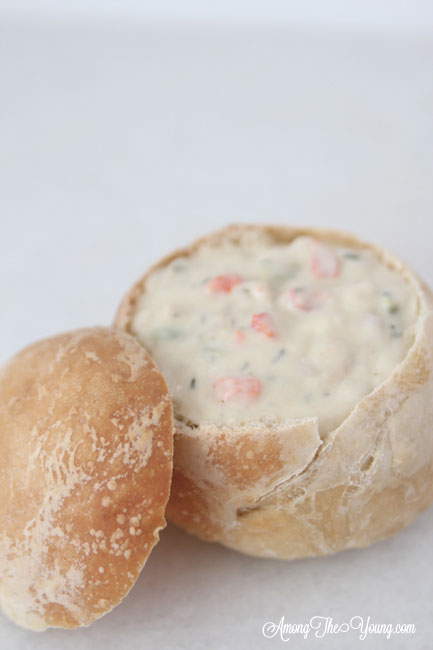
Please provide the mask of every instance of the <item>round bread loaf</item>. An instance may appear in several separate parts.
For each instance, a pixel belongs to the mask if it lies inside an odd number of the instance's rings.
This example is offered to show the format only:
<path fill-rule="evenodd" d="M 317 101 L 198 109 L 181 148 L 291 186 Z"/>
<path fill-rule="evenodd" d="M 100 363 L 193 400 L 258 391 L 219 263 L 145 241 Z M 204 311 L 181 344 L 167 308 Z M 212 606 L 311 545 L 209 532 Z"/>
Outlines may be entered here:
<path fill-rule="evenodd" d="M 38 342 L 21 351 L 2 368 L 0 375 L 0 520 L 0 605 L 6 615 L 19 625 L 36 630 L 54 627 L 72 628 L 89 624 L 116 606 L 133 586 L 152 548 L 158 542 L 158 531 L 165 526 L 164 512 L 169 493 L 172 469 L 172 410 L 166 383 L 148 354 L 129 334 L 108 328 L 96 327 L 64 334 Z"/>
<path fill-rule="evenodd" d="M 185 386 L 172 382 L 182 399 L 180 403 L 172 392 L 175 422 L 175 448 L 173 480 L 167 514 L 169 519 L 203 540 L 216 541 L 248 554 L 288 559 L 329 554 L 349 548 L 366 546 L 396 533 L 433 501 L 433 300 L 431 292 L 401 260 L 379 247 L 359 241 L 356 237 L 336 231 L 261 225 L 234 225 L 218 231 L 169 256 L 151 268 L 131 289 L 120 305 L 114 325 L 131 332 L 151 351 L 170 385 L 169 373 L 194 377 L 189 388 L 196 389 L 197 359 L 191 354 L 171 360 L 164 347 L 183 337 L 164 329 L 157 346 L 140 323 L 152 321 L 151 294 L 164 301 L 163 285 L 152 281 L 170 267 L 164 279 L 176 277 L 175 263 L 191 260 L 203 250 L 201 258 L 215 276 L 194 281 L 197 299 L 187 306 L 190 311 L 198 310 L 206 292 L 219 292 L 220 305 L 228 294 L 242 298 L 242 287 L 262 300 L 263 288 L 247 282 L 240 269 L 222 267 L 219 275 L 215 275 L 217 252 L 228 244 L 248 250 L 250 243 L 266 239 L 270 246 L 290 245 L 297 238 L 308 238 L 317 253 L 312 262 L 312 275 L 322 277 L 325 294 L 340 290 L 333 280 L 339 266 L 364 255 L 404 284 L 404 294 L 413 307 L 413 318 L 401 356 L 385 374 L 374 373 L 375 384 L 366 382 L 357 400 L 341 415 L 335 398 L 335 413 L 323 423 L 313 409 L 289 418 L 284 397 L 284 383 L 277 387 L 281 395 L 281 414 L 277 408 L 251 420 L 254 399 L 260 392 L 260 382 L 252 377 L 224 378 L 213 383 L 222 409 L 231 407 L 233 397 L 251 397 L 240 418 L 207 417 L 206 409 L 210 398 L 200 401 L 191 390 L 191 405 L 187 401 Z M 279 329 L 266 313 L 253 314 L 252 327 L 232 333 L 241 344 L 245 334 L 262 346 L 260 334 L 277 341 Z M 322 295 L 316 288 L 308 292 L 290 289 L 283 295 L 293 309 L 312 311 Z M 386 338 L 382 349 L 369 350 L 368 327 L 382 327 L 382 321 L 373 314 L 366 314 L 363 350 L 349 349 L 349 353 L 381 357 L 386 350 Z M 341 355 L 338 345 L 315 356 L 301 360 L 314 376 L 321 359 L 333 368 L 333 355 Z M 383 292 L 389 324 L 390 350 L 399 345 L 393 337 L 402 336 L 393 320 L 399 307 Z M 233 302 L 220 326 L 237 321 Z M 333 383 L 340 396 L 346 371 L 344 364 L 337 363 L 342 381 Z M 319 328 L 312 333 L 311 346 L 319 344 L 324 332 Z M 180 282 L 167 296 L 167 305 L 182 290 Z M 347 315 L 352 308 L 350 291 L 346 291 Z M 362 278 L 355 287 L 361 296 L 365 288 Z M 206 363 L 201 364 L 199 371 L 206 377 Z M 198 418 L 191 416 L 193 399 Z M 187 331 L 183 340 L 191 340 L 191 331 Z M 332 254 L 331 247 L 345 249 Z M 303 320 L 306 328 L 314 321 Z M 158 350 L 164 363 L 153 353 Z"/>

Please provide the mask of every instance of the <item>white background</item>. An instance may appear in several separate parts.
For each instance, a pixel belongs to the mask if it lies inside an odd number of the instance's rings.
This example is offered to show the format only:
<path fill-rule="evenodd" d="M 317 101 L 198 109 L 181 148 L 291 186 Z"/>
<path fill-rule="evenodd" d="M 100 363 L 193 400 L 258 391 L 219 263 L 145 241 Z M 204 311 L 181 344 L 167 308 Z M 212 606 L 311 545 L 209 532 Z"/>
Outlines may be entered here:
<path fill-rule="evenodd" d="M 123 292 L 159 256 L 211 229 L 233 221 L 259 221 L 339 227 L 386 246 L 400 254 L 433 286 L 433 27 L 431 2 L 218 2 L 66 2 L 1 1 L 0 12 L 0 362 L 32 340 L 75 327 L 110 322 Z M 193 539 L 173 527 L 167 527 L 131 595 L 114 612 L 87 629 L 72 633 L 53 631 L 40 635 L 21 630 L 0 617 L 0 649 L 103 648 L 304 648 L 429 648 L 433 646 L 433 513 L 432 508 L 404 532 L 369 549 L 344 553 L 330 558 L 289 563 L 255 559 Z M 287 644 L 262 638 L 261 627 L 268 620 L 278 621 L 284 614 L 287 622 L 305 623 L 315 614 L 345 622 L 353 615 L 371 616 L 372 622 L 415 622 L 418 630 L 414 637 L 372 638 L 359 642 L 354 634 L 292 640 Z"/>

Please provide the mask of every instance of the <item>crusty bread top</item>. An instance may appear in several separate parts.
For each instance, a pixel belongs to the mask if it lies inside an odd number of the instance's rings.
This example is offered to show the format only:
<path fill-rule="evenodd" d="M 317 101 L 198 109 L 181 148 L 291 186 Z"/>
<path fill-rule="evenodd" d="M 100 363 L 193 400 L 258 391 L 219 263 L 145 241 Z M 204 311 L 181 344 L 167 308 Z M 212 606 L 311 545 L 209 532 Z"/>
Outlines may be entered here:
<path fill-rule="evenodd" d="M 43 629 L 49 626 L 72 627 L 88 624 L 115 606 L 130 590 L 158 537 L 158 531 L 165 525 L 164 510 L 168 499 L 172 468 L 172 410 L 165 380 L 147 353 L 129 334 L 107 328 L 91 328 L 61 335 L 34 344 L 17 354 L 0 372 L 0 517 L 2 524 L 0 535 L 0 603 L 6 614 L 19 624 L 32 629 Z"/>

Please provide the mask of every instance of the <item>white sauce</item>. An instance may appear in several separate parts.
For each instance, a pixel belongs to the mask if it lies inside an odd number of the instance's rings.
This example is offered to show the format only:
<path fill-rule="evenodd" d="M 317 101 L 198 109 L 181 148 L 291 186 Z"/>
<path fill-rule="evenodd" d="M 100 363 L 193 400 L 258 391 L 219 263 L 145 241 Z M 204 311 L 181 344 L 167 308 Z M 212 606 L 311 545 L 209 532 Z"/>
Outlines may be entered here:
<path fill-rule="evenodd" d="M 147 281 L 145 293 L 140 296 L 131 329 L 153 356 L 166 378 L 177 413 L 192 422 L 243 423 L 258 419 L 275 420 L 317 416 L 321 432 L 331 430 L 346 417 L 360 399 L 385 380 L 403 359 L 413 340 L 417 309 L 416 295 L 408 283 L 396 272 L 384 265 L 372 251 L 327 247 L 309 237 L 299 237 L 287 246 L 249 235 L 242 246 L 228 242 L 215 246 L 204 245 L 190 257 L 177 258 L 165 267 L 152 273 Z"/>

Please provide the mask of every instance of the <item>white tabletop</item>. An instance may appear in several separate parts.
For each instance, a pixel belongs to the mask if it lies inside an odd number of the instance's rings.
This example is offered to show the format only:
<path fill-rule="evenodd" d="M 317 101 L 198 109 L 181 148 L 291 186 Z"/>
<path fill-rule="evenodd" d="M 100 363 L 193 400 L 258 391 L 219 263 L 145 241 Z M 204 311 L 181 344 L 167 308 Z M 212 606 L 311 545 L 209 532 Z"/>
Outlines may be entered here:
<path fill-rule="evenodd" d="M 398 252 L 433 286 L 433 125 L 432 39 L 426 34 L 333 31 L 282 26 L 161 26 L 92 20 L 88 23 L 3 22 L 0 31 L 0 302 L 0 362 L 30 341 L 79 326 L 110 323 L 123 292 L 152 261 L 207 231 L 233 221 L 258 221 L 329 226 L 349 230 Z M 429 648 L 433 646 L 433 512 L 432 508 L 394 538 L 370 548 L 315 560 L 286 562 L 250 558 L 216 545 L 199 542 L 172 526 L 165 529 L 136 586 L 123 604 L 90 628 L 74 632 L 53 631 L 37 634 L 21 630 L 0 616 L 0 650 L 76 648 L 98 650 L 120 648 L 250 649 L 279 647 L 314 648 Z M 312 616 L 330 617 L 343 624 L 353 616 L 371 617 L 373 623 L 416 623 L 414 636 L 369 636 L 361 642 L 354 632 L 319 638 L 292 636 L 289 644 L 262 636 L 262 625 L 269 621 L 278 622 L 284 615 L 286 623 L 307 623 Z"/>

